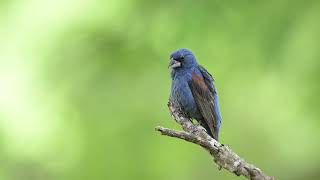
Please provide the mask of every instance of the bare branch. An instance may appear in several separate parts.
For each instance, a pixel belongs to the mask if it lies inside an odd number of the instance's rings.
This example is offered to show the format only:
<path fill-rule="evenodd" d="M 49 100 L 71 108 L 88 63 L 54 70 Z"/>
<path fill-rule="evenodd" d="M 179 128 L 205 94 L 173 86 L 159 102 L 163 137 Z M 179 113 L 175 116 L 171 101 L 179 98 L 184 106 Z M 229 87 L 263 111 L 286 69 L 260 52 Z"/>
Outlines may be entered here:
<path fill-rule="evenodd" d="M 221 144 L 206 133 L 201 126 L 193 124 L 182 112 L 182 111 L 175 107 L 173 102 L 169 101 L 168 106 L 171 114 L 178 124 L 179 123 L 184 131 L 178 131 L 171 129 L 166 128 L 159 126 L 155 129 L 160 132 L 164 135 L 181 139 L 198 145 L 202 147 L 208 151 L 214 159 L 214 162 L 218 165 L 219 169 L 223 168 L 237 175 L 238 176 L 242 175 L 248 179 L 255 180 L 273 180 L 274 178 L 267 175 L 258 168 L 253 165 L 248 163 L 242 158 L 235 153 L 227 146 Z"/>

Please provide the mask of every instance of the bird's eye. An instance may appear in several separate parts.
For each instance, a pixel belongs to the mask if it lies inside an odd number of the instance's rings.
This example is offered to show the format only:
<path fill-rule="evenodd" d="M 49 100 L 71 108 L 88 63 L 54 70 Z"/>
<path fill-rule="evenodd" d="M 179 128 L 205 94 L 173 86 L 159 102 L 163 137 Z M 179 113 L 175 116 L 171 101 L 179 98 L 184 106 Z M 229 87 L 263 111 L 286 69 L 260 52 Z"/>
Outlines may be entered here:
<path fill-rule="evenodd" d="M 182 60 L 186 57 L 183 56 L 181 56 L 180 59 Z"/>

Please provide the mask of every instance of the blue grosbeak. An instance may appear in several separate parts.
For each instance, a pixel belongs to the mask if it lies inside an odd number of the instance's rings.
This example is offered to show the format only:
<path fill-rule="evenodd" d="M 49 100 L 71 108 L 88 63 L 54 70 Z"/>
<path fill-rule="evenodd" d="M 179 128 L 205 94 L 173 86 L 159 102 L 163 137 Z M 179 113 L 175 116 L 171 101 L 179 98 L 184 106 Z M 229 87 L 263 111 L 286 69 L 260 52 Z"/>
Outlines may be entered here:
<path fill-rule="evenodd" d="M 210 73 L 203 67 L 197 63 L 196 59 L 194 55 L 190 50 L 186 49 L 179 49 L 170 54 L 170 61 L 169 66 L 171 69 L 171 74 L 172 82 L 170 98 L 173 101 L 179 106 L 185 115 L 192 119 L 196 119 L 202 127 L 204 127 L 209 135 L 218 141 L 219 130 L 221 123 L 221 117 L 218 100 L 217 91 L 214 84 L 214 80 Z"/>

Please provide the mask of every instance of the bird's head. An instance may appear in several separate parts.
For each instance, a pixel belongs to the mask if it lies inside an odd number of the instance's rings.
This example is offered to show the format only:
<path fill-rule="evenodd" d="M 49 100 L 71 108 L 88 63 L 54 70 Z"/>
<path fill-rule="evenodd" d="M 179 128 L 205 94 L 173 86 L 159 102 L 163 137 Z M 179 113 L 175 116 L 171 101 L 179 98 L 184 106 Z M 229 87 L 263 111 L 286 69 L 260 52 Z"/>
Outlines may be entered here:
<path fill-rule="evenodd" d="M 197 63 L 197 62 L 194 55 L 193 54 L 190 50 L 183 48 L 182 48 L 173 52 L 170 56 L 170 60 L 169 67 L 173 69 L 181 68 L 182 69 L 186 68 L 190 68 L 198 64 Z"/>

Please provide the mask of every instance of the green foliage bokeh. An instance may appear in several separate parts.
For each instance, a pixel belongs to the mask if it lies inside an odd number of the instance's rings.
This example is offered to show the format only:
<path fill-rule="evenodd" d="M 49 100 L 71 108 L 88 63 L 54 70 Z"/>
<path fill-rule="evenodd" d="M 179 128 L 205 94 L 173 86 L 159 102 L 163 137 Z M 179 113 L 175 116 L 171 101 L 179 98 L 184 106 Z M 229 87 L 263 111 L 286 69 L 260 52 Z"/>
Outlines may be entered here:
<path fill-rule="evenodd" d="M 218 89 L 223 120 L 221 131 L 221 142 L 228 145 L 242 157 L 258 166 L 268 174 L 281 179 L 320 179 L 320 142 L 320 110 L 319 82 L 320 70 L 320 1 L 279 0 L 245 1 L 153 1 L 139 0 L 61 1 L 12 0 L 14 1 L 0 1 L 0 179 L 22 180 L 121 179 L 185 180 L 202 179 L 236 179 L 234 175 L 223 170 L 218 171 L 209 155 L 199 147 L 174 139 L 161 136 L 153 130 L 156 124 L 179 129 L 169 115 L 166 105 L 170 89 L 170 79 L 167 67 L 169 54 L 178 47 L 187 47 L 194 52 L 199 62 L 214 75 Z"/>

